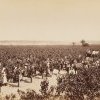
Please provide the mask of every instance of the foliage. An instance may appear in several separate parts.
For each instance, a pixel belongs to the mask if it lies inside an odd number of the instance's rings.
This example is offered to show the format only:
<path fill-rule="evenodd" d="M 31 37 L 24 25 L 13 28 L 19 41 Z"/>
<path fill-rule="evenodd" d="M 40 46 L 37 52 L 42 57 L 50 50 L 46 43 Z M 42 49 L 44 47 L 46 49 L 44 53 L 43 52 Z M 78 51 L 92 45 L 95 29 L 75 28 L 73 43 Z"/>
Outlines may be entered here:
<path fill-rule="evenodd" d="M 63 90 L 62 91 L 66 94 L 64 95 L 68 97 L 72 100 L 84 100 L 84 96 L 86 96 L 90 99 L 88 100 L 94 100 L 94 99 L 98 94 L 100 97 L 100 76 L 99 78 L 100 74 L 100 69 L 96 68 L 92 67 L 94 68 L 84 69 L 83 69 L 80 71 L 79 72 L 77 75 L 67 75 L 63 78 L 64 82 L 63 80 L 61 84 L 60 83 L 60 87 L 61 89 L 63 86 Z M 62 87 L 61 85 L 62 83 Z"/>
<path fill-rule="evenodd" d="M 81 40 L 81 43 L 83 47 L 86 47 L 90 45 L 85 41 L 85 40 Z"/>

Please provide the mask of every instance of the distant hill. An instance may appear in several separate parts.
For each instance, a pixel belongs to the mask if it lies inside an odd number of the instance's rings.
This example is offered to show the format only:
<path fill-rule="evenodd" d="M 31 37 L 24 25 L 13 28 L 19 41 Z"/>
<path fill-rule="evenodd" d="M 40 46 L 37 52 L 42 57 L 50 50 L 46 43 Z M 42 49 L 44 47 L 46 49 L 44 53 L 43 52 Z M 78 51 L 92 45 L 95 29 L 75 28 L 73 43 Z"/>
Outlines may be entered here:
<path fill-rule="evenodd" d="M 0 41 L 0 45 L 72 45 L 72 42 L 58 41 Z M 90 44 L 100 44 L 100 41 L 86 41 Z M 76 42 L 77 45 L 81 44 L 79 43 L 81 42 Z"/>
<path fill-rule="evenodd" d="M 73 44 L 71 42 L 67 42 L 57 41 L 0 41 L 0 45 L 66 45 Z"/>

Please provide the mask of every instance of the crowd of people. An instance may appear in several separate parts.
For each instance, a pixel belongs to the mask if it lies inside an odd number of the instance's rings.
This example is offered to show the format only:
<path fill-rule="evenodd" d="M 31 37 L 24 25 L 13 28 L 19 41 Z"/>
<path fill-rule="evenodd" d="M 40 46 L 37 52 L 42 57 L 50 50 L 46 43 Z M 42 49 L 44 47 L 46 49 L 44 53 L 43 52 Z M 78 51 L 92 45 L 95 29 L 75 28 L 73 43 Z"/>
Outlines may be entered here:
<path fill-rule="evenodd" d="M 71 81 L 75 80 L 75 78 L 79 81 L 83 80 L 82 79 L 82 77 L 86 78 L 85 77 L 84 74 L 87 75 L 87 77 L 91 77 L 91 76 L 88 76 L 88 74 L 89 72 L 89 75 L 92 74 L 92 75 L 94 79 L 91 80 L 94 81 L 95 77 L 97 77 L 98 78 L 98 83 L 97 81 L 98 85 L 100 83 L 99 81 L 100 81 L 98 77 L 100 76 L 100 71 L 99 73 L 100 65 L 100 56 L 99 52 L 98 54 L 93 54 L 91 53 L 95 51 L 93 51 L 87 50 L 86 52 L 86 56 L 85 54 L 84 59 L 80 54 L 77 59 L 72 60 L 67 57 L 66 57 L 63 59 L 61 59 L 61 62 L 59 62 L 58 72 L 62 71 L 60 70 L 65 70 L 66 72 L 66 74 L 63 74 L 63 75 L 59 73 L 58 73 L 57 80 L 56 94 L 59 95 L 62 93 L 66 92 L 68 88 L 68 86 L 70 89 L 70 85 L 69 87 L 68 84 L 69 79 L 70 77 L 70 83 L 69 83 L 71 86 Z M 92 83 L 91 82 L 90 79 L 88 82 L 88 78 L 85 80 L 84 79 L 83 85 L 85 81 L 88 83 L 88 85 Z M 47 89 L 48 88 L 48 84 L 47 87 L 45 84 L 43 88 L 43 89 Z M 75 83 L 78 85 L 80 85 L 77 82 Z M 99 74 L 97 75 L 95 76 L 95 74 Z M 45 81 L 44 81 L 45 83 L 44 84 L 47 82 Z M 83 76 L 81 76 L 82 74 Z M 96 85 L 95 83 L 94 85 Z M 83 88 L 85 88 L 84 86 Z M 46 90 L 45 91 L 46 93 Z"/>
<path fill-rule="evenodd" d="M 0 63 L 0 68 L 1 72 L 0 75 L 0 79 L 3 85 L 7 85 L 10 82 L 14 82 L 12 83 L 18 82 L 23 80 L 23 77 L 26 77 L 31 78 L 31 83 L 32 81 L 32 77 L 34 77 L 40 74 L 41 78 L 47 77 L 45 78 L 52 76 L 55 69 L 58 70 L 57 86 L 56 91 L 57 89 L 57 93 L 59 96 L 61 92 L 64 92 L 65 87 L 63 87 L 65 83 L 64 81 L 66 76 L 67 75 L 60 75 L 60 71 L 64 70 L 65 72 L 66 70 L 66 74 L 71 75 L 77 75 L 80 71 L 84 69 L 94 68 L 100 68 L 100 55 L 99 50 L 86 49 L 82 52 L 78 52 L 76 48 L 75 50 L 69 49 L 71 50 L 70 53 L 67 54 L 63 53 L 63 48 L 61 48 L 61 50 L 56 51 L 57 48 L 53 50 L 53 48 L 51 48 L 47 49 L 46 51 L 42 48 L 43 49 L 39 51 L 34 50 L 35 54 L 35 56 L 32 50 L 31 52 L 31 49 L 27 49 L 25 52 L 23 48 L 23 52 L 19 50 L 18 52 L 16 49 L 16 53 L 13 49 L 12 54 L 13 55 L 9 55 L 11 54 L 11 47 L 7 52 L 5 48 L 5 53 L 2 49 L 0 55 L 1 58 Z M 47 81 L 45 80 L 41 82 L 41 90 L 43 94 L 46 94 L 46 92 L 48 89 L 49 82 L 45 82 Z M 50 51 L 49 49 L 50 49 L 52 50 Z M 40 54 L 41 51 L 41 56 Z M 56 54 L 54 53 L 57 52 Z M 49 54 L 48 52 L 49 51 Z"/>

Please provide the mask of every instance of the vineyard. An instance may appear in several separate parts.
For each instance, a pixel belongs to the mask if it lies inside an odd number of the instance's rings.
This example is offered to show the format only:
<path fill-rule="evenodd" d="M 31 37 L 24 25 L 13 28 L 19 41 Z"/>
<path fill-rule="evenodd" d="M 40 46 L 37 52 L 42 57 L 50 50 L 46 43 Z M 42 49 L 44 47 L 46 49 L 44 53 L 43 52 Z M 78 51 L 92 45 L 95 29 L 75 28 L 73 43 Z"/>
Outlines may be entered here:
<path fill-rule="evenodd" d="M 29 82 L 29 83 L 20 82 L 20 86 L 18 87 L 13 87 L 11 88 L 14 94 L 6 94 L 9 90 L 9 86 L 2 86 L 1 90 L 2 88 L 1 94 L 4 90 L 6 91 L 2 94 L 5 94 L 5 98 L 1 96 L 1 100 L 18 100 L 17 96 L 18 94 L 20 98 L 19 100 L 99 100 L 100 94 L 100 54 L 99 54 L 95 56 L 89 56 L 88 58 L 86 51 L 88 50 L 92 51 L 97 50 L 95 51 L 100 51 L 100 45 L 94 45 L 86 47 L 79 46 L 75 45 L 76 46 L 68 45 L 60 45 L 52 46 L 46 45 L 48 46 L 43 45 L 44 46 L 40 45 L 36 46 L 0 46 L 0 63 L 1 70 L 4 66 L 8 71 L 7 73 L 8 77 L 9 81 L 12 75 L 13 76 L 15 75 L 10 73 L 14 73 L 14 69 L 15 67 L 21 70 L 20 72 L 26 68 L 23 67 L 27 65 L 27 67 L 32 71 L 29 77 L 28 78 L 32 77 L 32 81 L 30 84 L 30 80 L 26 78 Z M 47 78 L 49 82 L 49 87 L 45 94 L 43 94 L 39 91 L 41 82 L 43 80 L 43 76 Z M 58 70 L 57 76 L 51 73 L 55 71 L 53 70 Z M 71 73 L 70 75 L 70 70 L 75 70 L 75 74 Z M 66 74 L 62 75 L 58 75 L 61 74 L 61 71 L 66 72 Z M 15 84 L 10 81 L 7 83 L 9 84 Z M 37 72 L 38 70 L 39 74 L 37 76 Z M 50 90 L 52 86 L 52 93 Z M 49 65 L 45 62 L 48 61 Z M 49 68 L 51 72 L 48 72 Z M 46 76 L 44 76 L 44 73 L 46 73 Z M 37 85 L 36 87 L 32 85 Z M 34 65 L 34 69 L 32 69 L 33 67 Z M 50 76 L 48 76 L 49 74 L 50 73 Z M 76 66 L 79 65 L 81 66 Z M 26 89 L 21 89 L 24 88 Z M 31 90 L 26 90 L 29 89 Z"/>

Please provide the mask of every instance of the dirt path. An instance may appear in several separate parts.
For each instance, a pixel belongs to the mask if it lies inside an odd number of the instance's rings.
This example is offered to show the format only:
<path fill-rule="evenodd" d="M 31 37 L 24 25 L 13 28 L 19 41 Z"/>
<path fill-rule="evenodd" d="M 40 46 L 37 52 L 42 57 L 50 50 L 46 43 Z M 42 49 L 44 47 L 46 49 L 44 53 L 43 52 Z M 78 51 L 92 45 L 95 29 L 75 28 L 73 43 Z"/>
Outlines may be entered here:
<path fill-rule="evenodd" d="M 7 94 L 11 94 L 12 93 L 16 94 L 18 89 L 23 90 L 24 91 L 28 89 L 32 89 L 36 91 L 37 93 L 41 93 L 39 92 L 40 88 L 40 84 L 43 79 L 39 76 L 33 78 L 33 82 L 31 83 L 30 84 L 30 79 L 28 78 L 24 78 L 25 81 L 21 81 L 20 83 L 20 87 L 17 87 L 17 83 L 11 83 L 7 86 L 3 86 L 1 89 L 1 93 L 4 95 Z M 56 75 L 52 75 L 54 76 L 48 78 L 49 82 L 49 87 L 52 85 L 56 85 L 57 82 L 56 79 L 57 78 Z"/>
<path fill-rule="evenodd" d="M 20 89 L 18 90 L 26 91 L 28 89 L 32 89 L 36 91 L 38 93 L 40 93 L 40 91 L 39 91 L 41 87 L 40 86 L 41 81 L 43 80 L 41 76 L 35 76 L 37 77 L 33 77 L 33 81 L 34 82 L 30 83 L 30 78 L 24 78 L 25 81 L 21 81 L 20 83 L 20 87 L 18 87 L 17 83 L 12 83 L 6 86 L 3 86 L 1 89 L 1 94 L 4 95 L 14 93 L 12 94 L 17 94 L 17 90 Z M 58 85 L 57 84 L 57 75 L 53 74 L 52 77 L 48 77 L 49 85 L 49 87 L 53 85 L 54 86 Z M 64 73 L 65 74 L 64 70 L 63 72 L 62 70 L 61 73 L 62 75 Z"/>

